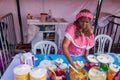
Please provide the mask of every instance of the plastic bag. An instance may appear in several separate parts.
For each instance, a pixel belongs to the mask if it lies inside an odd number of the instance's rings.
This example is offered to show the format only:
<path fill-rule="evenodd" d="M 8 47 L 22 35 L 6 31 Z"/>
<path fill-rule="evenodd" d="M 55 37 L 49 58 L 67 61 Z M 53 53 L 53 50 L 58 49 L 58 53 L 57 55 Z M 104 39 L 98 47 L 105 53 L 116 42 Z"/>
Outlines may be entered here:
<path fill-rule="evenodd" d="M 40 28 L 34 25 L 29 25 L 27 38 L 27 43 L 30 43 L 38 33 L 40 29 Z"/>

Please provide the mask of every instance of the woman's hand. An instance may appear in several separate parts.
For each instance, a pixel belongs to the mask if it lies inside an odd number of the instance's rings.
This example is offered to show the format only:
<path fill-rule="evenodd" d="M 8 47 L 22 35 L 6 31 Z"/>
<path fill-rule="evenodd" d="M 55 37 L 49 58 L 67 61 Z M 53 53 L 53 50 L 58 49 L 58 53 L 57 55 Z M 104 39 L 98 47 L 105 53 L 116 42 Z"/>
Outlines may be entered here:
<path fill-rule="evenodd" d="M 70 63 L 72 67 L 76 69 L 75 64 L 72 62 Z M 70 71 L 74 71 L 73 70 L 70 66 L 69 69 Z"/>
<path fill-rule="evenodd" d="M 69 63 L 72 65 L 75 69 L 75 65 L 73 61 Z"/>

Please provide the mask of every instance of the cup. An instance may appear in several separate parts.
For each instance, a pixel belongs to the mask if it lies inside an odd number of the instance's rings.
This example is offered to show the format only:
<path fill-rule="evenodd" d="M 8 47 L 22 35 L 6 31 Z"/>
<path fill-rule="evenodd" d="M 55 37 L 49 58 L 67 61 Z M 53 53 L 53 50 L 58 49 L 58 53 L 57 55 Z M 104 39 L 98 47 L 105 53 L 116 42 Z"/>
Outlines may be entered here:
<path fill-rule="evenodd" d="M 16 66 L 13 71 L 14 73 L 14 79 L 17 80 L 29 80 L 29 73 L 31 69 L 31 66 L 25 64 L 21 64 L 21 65 Z"/>
<path fill-rule="evenodd" d="M 93 67 L 89 70 L 88 75 L 90 79 L 91 80 L 106 80 L 106 73 L 103 71 L 99 70 L 99 67 Z"/>
<path fill-rule="evenodd" d="M 21 55 L 20 59 L 20 63 L 23 64 L 27 64 L 33 67 L 34 65 L 34 55 L 32 55 L 32 54 L 28 52 L 29 53 L 25 53 Z"/>
<path fill-rule="evenodd" d="M 34 68 L 34 69 L 30 71 L 30 80 L 46 80 L 47 78 L 47 69 L 43 68 Z"/>
<path fill-rule="evenodd" d="M 113 80 L 113 79 L 115 75 L 117 73 L 111 70 L 108 70 L 107 73 L 107 79 L 109 80 Z"/>
<path fill-rule="evenodd" d="M 75 73 L 77 72 L 75 71 L 71 69 L 72 70 L 69 70 L 70 79 L 73 80 L 88 80 L 88 76 L 86 70 L 85 69 L 81 69 L 80 68 L 79 73 Z M 77 71 L 78 71 L 78 70 L 77 69 Z"/>
<path fill-rule="evenodd" d="M 46 13 L 40 13 L 40 18 L 41 22 L 46 22 L 47 20 L 47 18 L 48 14 Z"/>
<path fill-rule="evenodd" d="M 66 78 L 66 74 L 65 70 L 61 69 L 58 69 L 54 70 L 56 74 L 56 76 L 52 74 L 50 77 L 50 80 L 68 80 Z"/>
<path fill-rule="evenodd" d="M 103 64 L 105 63 L 100 63 L 99 65 L 101 70 L 106 71 L 108 71 L 109 67 L 109 63 Z"/>

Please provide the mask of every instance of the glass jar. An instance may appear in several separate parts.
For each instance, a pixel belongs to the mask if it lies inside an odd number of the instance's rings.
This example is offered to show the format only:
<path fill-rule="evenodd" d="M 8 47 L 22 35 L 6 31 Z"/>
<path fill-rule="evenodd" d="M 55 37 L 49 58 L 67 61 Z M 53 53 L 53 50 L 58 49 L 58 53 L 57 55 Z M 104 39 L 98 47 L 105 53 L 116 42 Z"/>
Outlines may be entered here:
<path fill-rule="evenodd" d="M 70 79 L 73 80 L 88 80 L 88 77 L 87 73 L 85 69 L 81 69 L 77 71 L 79 71 L 79 74 L 74 71 L 75 70 L 70 69 L 69 71 Z"/>
<path fill-rule="evenodd" d="M 113 79 L 119 70 L 120 68 L 118 65 L 114 64 L 110 64 L 109 69 L 107 72 L 107 76 L 108 80 L 113 80 Z"/>
<path fill-rule="evenodd" d="M 55 70 L 56 76 L 53 74 L 50 76 L 50 80 L 67 80 L 66 77 L 66 71 L 62 69 L 55 69 L 54 72 Z"/>
<path fill-rule="evenodd" d="M 107 72 L 107 79 L 109 80 L 113 80 L 114 76 L 115 76 L 116 72 L 112 71 L 114 70 L 109 69 Z"/>
<path fill-rule="evenodd" d="M 100 69 L 104 71 L 108 71 L 109 67 L 109 63 L 103 64 L 105 63 L 100 63 L 99 65 Z"/>
<path fill-rule="evenodd" d="M 89 70 L 88 75 L 90 79 L 91 80 L 106 80 L 106 73 L 105 72 L 100 70 L 99 67 L 93 67 Z"/>

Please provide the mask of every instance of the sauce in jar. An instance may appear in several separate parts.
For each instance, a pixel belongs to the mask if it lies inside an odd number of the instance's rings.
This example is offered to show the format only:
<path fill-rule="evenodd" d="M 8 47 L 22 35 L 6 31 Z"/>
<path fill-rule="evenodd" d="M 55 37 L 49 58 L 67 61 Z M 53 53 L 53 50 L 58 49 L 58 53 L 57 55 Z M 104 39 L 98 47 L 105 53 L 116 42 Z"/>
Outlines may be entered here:
<path fill-rule="evenodd" d="M 113 78 L 115 75 L 117 73 L 111 70 L 108 70 L 107 73 L 107 79 L 109 80 L 113 80 Z"/>
<path fill-rule="evenodd" d="M 110 68 L 107 72 L 107 76 L 108 80 L 113 80 L 114 77 L 119 70 L 120 68 L 119 66 L 114 64 L 110 64 L 109 68 Z"/>

